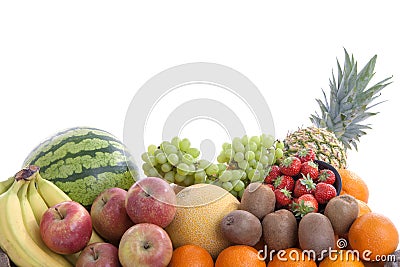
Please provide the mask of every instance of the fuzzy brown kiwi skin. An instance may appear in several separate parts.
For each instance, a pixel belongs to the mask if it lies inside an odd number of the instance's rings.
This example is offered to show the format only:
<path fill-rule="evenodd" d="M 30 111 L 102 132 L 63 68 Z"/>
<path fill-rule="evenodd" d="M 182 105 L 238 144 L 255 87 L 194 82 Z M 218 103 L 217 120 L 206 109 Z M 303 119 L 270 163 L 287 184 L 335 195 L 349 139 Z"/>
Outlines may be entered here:
<path fill-rule="evenodd" d="M 387 261 L 384 265 L 384 267 L 400 267 L 400 250 L 398 250 L 393 253 L 389 255 L 391 256 L 395 255 L 395 261 Z"/>
<path fill-rule="evenodd" d="M 339 235 L 343 235 L 347 234 L 351 226 L 354 221 L 358 216 L 359 209 L 357 200 L 353 197 L 349 195 L 341 195 L 331 199 L 328 203 L 324 211 L 324 215 L 328 217 L 331 223 L 334 230 L 335 234 Z"/>
<path fill-rule="evenodd" d="M 221 230 L 224 237 L 230 242 L 237 244 L 243 245 L 254 246 L 260 239 L 262 235 L 262 228 L 260 220 L 255 216 L 249 212 L 242 210 L 235 210 L 225 215 L 221 222 Z"/>
<path fill-rule="evenodd" d="M 250 183 L 246 188 L 242 196 L 241 201 L 239 208 L 241 210 L 245 210 L 251 213 L 261 220 L 265 215 L 270 213 L 274 211 L 275 207 L 275 195 L 271 188 L 259 182 Z"/>
<path fill-rule="evenodd" d="M 324 257 L 328 256 L 329 250 L 334 249 L 335 245 L 335 237 L 333 229 L 329 219 L 324 215 L 320 213 L 308 213 L 300 220 L 299 225 L 298 232 L 299 242 L 301 249 L 315 252 L 315 260 L 319 260 Z"/>
<path fill-rule="evenodd" d="M 262 222 L 263 234 L 264 241 L 267 246 L 269 250 L 282 250 L 296 246 L 298 239 L 298 228 L 297 221 L 293 213 L 285 209 L 282 209 L 268 214 L 264 217 Z"/>

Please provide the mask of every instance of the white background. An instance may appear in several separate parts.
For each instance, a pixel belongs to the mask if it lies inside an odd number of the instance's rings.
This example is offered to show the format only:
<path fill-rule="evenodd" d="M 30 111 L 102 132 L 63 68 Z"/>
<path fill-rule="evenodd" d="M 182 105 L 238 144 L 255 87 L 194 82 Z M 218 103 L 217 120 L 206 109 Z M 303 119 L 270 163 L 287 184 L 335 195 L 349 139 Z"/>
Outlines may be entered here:
<path fill-rule="evenodd" d="M 25 157 L 40 141 L 58 131 L 69 127 L 86 125 L 107 130 L 122 139 L 125 114 L 136 91 L 152 76 L 172 66 L 198 61 L 219 63 L 236 69 L 252 80 L 262 92 L 273 114 L 277 138 L 282 138 L 289 132 L 310 124 L 309 115 L 319 108 L 314 99 L 322 97 L 321 88 L 327 89 L 332 68 L 336 74 L 336 58 L 343 62 L 343 46 L 358 59 L 360 69 L 374 54 L 378 54 L 375 83 L 393 74 L 393 83 L 384 89 L 380 100 L 389 100 L 375 108 L 381 113 L 368 121 L 373 128 L 361 140 L 358 152 L 352 150 L 349 155 L 349 169 L 358 173 L 370 186 L 370 208 L 391 218 L 400 230 L 397 200 L 399 187 L 398 158 L 399 147 L 397 122 L 399 113 L 400 42 L 397 33 L 400 20 L 396 1 L 303 1 L 200 1 L 192 5 L 187 1 L 148 1 L 140 4 L 129 1 L 1 1 L 0 6 L 0 144 L 0 180 L 5 179 L 18 171 Z M 159 143 L 158 133 L 148 133 L 146 142 Z M 197 140 L 199 131 L 189 131 L 189 138 Z M 174 108 L 173 100 L 169 105 Z"/>

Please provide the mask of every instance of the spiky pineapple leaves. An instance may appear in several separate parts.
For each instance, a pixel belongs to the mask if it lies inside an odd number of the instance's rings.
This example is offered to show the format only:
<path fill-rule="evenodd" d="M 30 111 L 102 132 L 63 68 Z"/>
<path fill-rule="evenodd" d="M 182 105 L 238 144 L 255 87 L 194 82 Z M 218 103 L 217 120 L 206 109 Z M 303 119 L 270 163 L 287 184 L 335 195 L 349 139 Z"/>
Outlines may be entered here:
<path fill-rule="evenodd" d="M 345 60 L 343 70 L 337 59 L 337 67 L 338 69 L 337 80 L 332 70 L 332 79 L 329 80 L 330 92 L 329 102 L 325 90 L 322 90 L 324 98 L 323 100 L 317 99 L 316 100 L 320 108 L 321 114 L 311 115 L 310 119 L 314 125 L 321 128 L 325 128 L 334 133 L 343 144 L 346 149 L 357 148 L 357 143 L 360 137 L 366 134 L 365 130 L 372 128 L 367 124 L 361 124 L 361 122 L 370 117 L 379 113 L 377 112 L 369 112 L 370 109 L 384 101 L 373 104 L 371 103 L 380 96 L 380 91 L 392 82 L 387 82 L 393 77 L 389 77 L 368 88 L 367 87 L 375 73 L 374 72 L 377 56 L 373 56 L 360 72 L 357 72 L 357 63 L 354 59 L 353 55 L 350 57 L 345 48 Z"/>

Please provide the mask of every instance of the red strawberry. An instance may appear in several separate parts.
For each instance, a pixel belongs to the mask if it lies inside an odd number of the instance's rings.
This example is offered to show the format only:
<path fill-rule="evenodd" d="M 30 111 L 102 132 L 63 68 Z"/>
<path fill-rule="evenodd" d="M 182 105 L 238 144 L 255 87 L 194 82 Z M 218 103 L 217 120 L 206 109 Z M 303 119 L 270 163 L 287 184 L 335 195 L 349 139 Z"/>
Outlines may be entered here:
<path fill-rule="evenodd" d="M 283 175 L 276 178 L 273 185 L 274 185 L 275 189 L 281 189 L 285 188 L 290 191 L 292 191 L 294 187 L 295 183 L 293 178 L 289 176 Z"/>
<path fill-rule="evenodd" d="M 319 183 L 316 185 L 315 194 L 314 192 L 315 197 L 318 202 L 318 203 L 323 204 L 327 203 L 328 201 L 337 195 L 337 192 L 334 186 L 330 184 L 325 183 L 321 182 L 323 183 Z"/>
<path fill-rule="evenodd" d="M 292 201 L 292 199 L 291 192 L 285 188 L 283 189 L 278 189 L 274 190 L 276 201 L 277 208 L 278 207 L 284 207 L 289 205 Z"/>
<path fill-rule="evenodd" d="M 302 217 L 311 212 L 318 212 L 318 203 L 314 196 L 311 194 L 305 194 L 298 198 L 297 202 L 293 202 L 291 207 L 293 212 L 296 217 Z"/>
<path fill-rule="evenodd" d="M 305 176 L 303 174 L 303 178 L 298 179 L 295 184 L 293 193 L 295 197 L 299 197 L 305 194 L 313 194 L 315 190 L 316 186 L 316 185 L 309 175 Z"/>
<path fill-rule="evenodd" d="M 315 159 L 315 154 L 313 150 L 312 149 L 308 149 L 304 148 L 305 149 L 301 149 L 296 153 L 296 157 L 298 157 L 302 163 L 309 161 L 314 161 Z"/>
<path fill-rule="evenodd" d="M 285 175 L 292 176 L 296 176 L 299 172 L 301 167 L 301 163 L 300 159 L 296 157 L 291 156 L 286 158 L 281 162 L 280 167 L 281 173 Z"/>
<path fill-rule="evenodd" d="M 275 187 L 271 184 L 266 184 L 266 186 L 270 187 L 272 190 L 273 192 L 275 189 Z"/>
<path fill-rule="evenodd" d="M 305 176 L 307 176 L 308 173 L 310 176 L 313 180 L 317 180 L 319 175 L 319 172 L 318 165 L 312 161 L 308 161 L 301 164 L 301 166 L 300 173 L 304 175 Z"/>
<path fill-rule="evenodd" d="M 328 184 L 332 184 L 333 185 L 336 179 L 335 175 L 332 170 L 326 169 L 324 169 L 319 172 L 318 181 L 319 182 L 323 182 Z"/>
<path fill-rule="evenodd" d="M 278 176 L 282 175 L 281 174 L 279 166 L 275 165 L 272 165 L 269 169 L 268 173 L 264 180 L 264 182 L 268 184 L 272 184 Z"/>

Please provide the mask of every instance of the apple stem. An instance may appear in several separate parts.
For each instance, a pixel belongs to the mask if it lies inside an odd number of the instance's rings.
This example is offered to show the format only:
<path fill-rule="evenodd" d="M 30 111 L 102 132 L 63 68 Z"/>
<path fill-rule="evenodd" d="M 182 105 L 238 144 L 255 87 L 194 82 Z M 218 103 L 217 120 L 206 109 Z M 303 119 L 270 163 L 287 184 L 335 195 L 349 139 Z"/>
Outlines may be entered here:
<path fill-rule="evenodd" d="M 63 218 L 64 220 L 64 217 L 60 212 L 56 206 L 55 209 L 58 213 L 62 220 Z"/>
<path fill-rule="evenodd" d="M 149 242 L 145 242 L 143 246 L 145 248 L 143 249 L 147 249 L 146 250 L 150 248 L 151 246 Z"/>
<path fill-rule="evenodd" d="M 91 250 L 93 255 L 94 260 L 97 260 L 98 259 L 98 255 L 95 251 L 94 247 L 90 247 Z"/>

